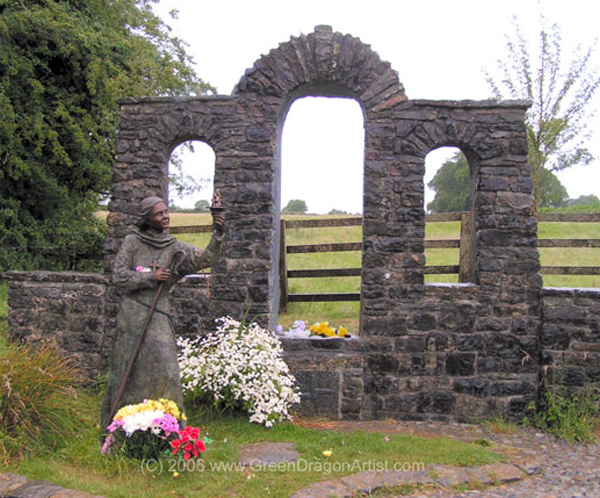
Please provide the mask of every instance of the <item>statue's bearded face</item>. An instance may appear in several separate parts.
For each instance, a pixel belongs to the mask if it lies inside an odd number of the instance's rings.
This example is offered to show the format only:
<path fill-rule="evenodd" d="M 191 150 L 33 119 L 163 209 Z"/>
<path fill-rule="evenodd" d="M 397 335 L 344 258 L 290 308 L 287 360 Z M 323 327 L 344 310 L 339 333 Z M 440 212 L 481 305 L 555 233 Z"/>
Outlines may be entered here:
<path fill-rule="evenodd" d="M 148 220 L 148 225 L 155 230 L 162 231 L 168 229 L 170 225 L 170 220 L 168 208 L 165 203 L 159 201 L 153 208 Z"/>

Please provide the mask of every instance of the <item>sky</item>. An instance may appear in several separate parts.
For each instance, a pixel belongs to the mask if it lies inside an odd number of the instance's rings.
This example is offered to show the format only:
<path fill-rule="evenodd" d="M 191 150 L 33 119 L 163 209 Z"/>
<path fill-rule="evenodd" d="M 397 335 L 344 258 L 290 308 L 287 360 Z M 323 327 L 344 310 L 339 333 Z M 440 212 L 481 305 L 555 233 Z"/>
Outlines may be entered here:
<path fill-rule="evenodd" d="M 540 9 L 550 23 L 556 22 L 561 28 L 565 61 L 578 44 L 588 49 L 597 39 L 600 1 L 591 0 L 161 0 L 153 9 L 173 30 L 172 34 L 184 40 L 200 77 L 214 86 L 220 95 L 229 95 L 244 73 L 256 60 L 293 36 L 312 33 L 317 25 L 331 25 L 334 31 L 358 37 L 396 70 L 409 99 L 450 100 L 484 100 L 492 96 L 484 75 L 484 68 L 495 74 L 498 59 L 506 59 L 506 34 L 512 33 L 512 18 L 516 15 L 526 38 L 534 50 L 538 40 Z M 286 117 L 282 141 L 282 208 L 292 198 L 306 201 L 309 213 L 328 213 L 332 208 L 356 214 L 362 211 L 362 182 L 364 139 L 363 119 L 358 103 L 352 99 L 306 98 L 295 101 Z M 557 174 L 571 198 L 593 194 L 600 197 L 600 94 L 596 94 L 591 106 L 598 111 L 588 126 L 593 136 L 587 144 L 593 155 L 599 158 L 586 167 L 574 167 Z M 214 170 L 214 155 L 208 146 L 201 144 L 194 155 L 184 154 L 184 172 L 199 178 L 211 177 Z M 442 163 L 454 153 L 446 149 L 438 149 L 427 156 L 425 183 L 429 181 Z M 185 199 L 171 198 L 179 207 L 192 207 L 199 198 L 209 199 L 213 189 L 210 184 L 204 190 Z M 600 67 L 600 45 L 594 54 L 593 66 Z M 173 19 L 168 13 L 173 9 L 178 9 L 178 19 Z M 426 190 L 426 203 L 433 199 L 433 193 Z"/>

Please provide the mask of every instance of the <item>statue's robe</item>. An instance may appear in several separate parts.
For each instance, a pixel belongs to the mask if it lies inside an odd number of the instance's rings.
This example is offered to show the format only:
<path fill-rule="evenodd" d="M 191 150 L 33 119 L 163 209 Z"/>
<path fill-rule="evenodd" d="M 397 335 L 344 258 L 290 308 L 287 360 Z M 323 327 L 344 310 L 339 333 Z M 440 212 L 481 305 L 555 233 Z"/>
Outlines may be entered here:
<path fill-rule="evenodd" d="M 148 229 L 127 235 L 115 260 L 113 272 L 113 284 L 124 291 L 116 322 L 116 332 L 110 361 L 106 395 L 102 406 L 101 421 L 104 428 L 110 423 L 109 416 L 127 367 L 159 286 L 153 272 L 156 267 L 172 268 L 171 278 L 163 286 L 141 347 L 117 408 L 130 404 L 140 403 L 147 399 L 167 398 L 175 402 L 183 410 L 183 402 L 180 375 L 177 359 L 177 350 L 168 295 L 170 288 L 185 275 L 196 273 L 202 268 L 213 266 L 219 258 L 221 239 L 214 234 L 205 251 L 180 241 L 164 232 L 158 232 Z"/>

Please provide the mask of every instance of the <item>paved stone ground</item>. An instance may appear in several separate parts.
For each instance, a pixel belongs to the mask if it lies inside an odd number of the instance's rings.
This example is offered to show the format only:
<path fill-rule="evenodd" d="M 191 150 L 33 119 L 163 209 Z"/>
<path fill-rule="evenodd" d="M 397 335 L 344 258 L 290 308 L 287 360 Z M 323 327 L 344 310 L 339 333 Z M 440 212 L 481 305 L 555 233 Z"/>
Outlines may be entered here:
<path fill-rule="evenodd" d="M 451 423 L 382 421 L 384 422 L 341 422 L 327 428 L 338 430 L 352 430 L 361 429 L 386 433 L 408 433 L 425 437 L 436 436 L 451 437 L 470 442 L 483 437 L 492 443 L 491 449 L 506 455 L 509 461 L 521 470 L 523 478 L 517 482 L 510 482 L 482 490 L 463 492 L 453 492 L 448 489 L 432 489 L 414 493 L 410 498 L 447 498 L 451 497 L 474 498 L 600 498 L 600 437 L 592 444 L 571 444 L 531 428 L 516 427 L 514 432 L 495 432 L 483 426 Z M 385 498 L 397 498 L 392 493 Z"/>
<path fill-rule="evenodd" d="M 401 422 L 388 420 L 372 422 L 311 422 L 311 427 L 342 431 L 362 430 L 379 432 L 388 435 L 396 433 L 412 434 L 425 437 L 449 437 L 470 442 L 483 438 L 492 443 L 492 449 L 507 456 L 507 463 L 471 468 L 462 468 L 438 465 L 428 466 L 424 472 L 383 472 L 367 471 L 340 478 L 324 480 L 294 494 L 292 498 L 310 498 L 343 497 L 366 498 L 375 488 L 395 486 L 403 484 L 422 485 L 422 489 L 411 494 L 411 498 L 576 498 L 600 498 L 600 447 L 599 440 L 592 444 L 570 444 L 532 429 L 518 427 L 512 432 L 495 432 L 484 426 L 427 422 Z M 0 497 L 30 498 L 102 498 L 82 492 L 67 489 L 40 481 L 31 481 L 18 475 L 0 473 Z M 297 455 L 292 446 L 267 442 L 245 448 L 240 454 L 240 461 L 258 459 L 265 462 L 295 459 Z M 488 486 L 484 489 L 464 492 L 452 492 L 452 486 L 476 481 Z M 400 498 L 390 493 L 376 495 L 387 498 Z"/>

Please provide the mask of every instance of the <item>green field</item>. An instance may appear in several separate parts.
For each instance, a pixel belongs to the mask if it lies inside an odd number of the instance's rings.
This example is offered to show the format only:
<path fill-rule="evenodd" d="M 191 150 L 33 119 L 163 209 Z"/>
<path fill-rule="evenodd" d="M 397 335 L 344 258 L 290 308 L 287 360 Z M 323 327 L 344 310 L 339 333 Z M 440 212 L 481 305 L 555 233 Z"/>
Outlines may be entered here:
<path fill-rule="evenodd" d="M 290 303 L 288 313 L 280 316 L 280 323 L 287 327 L 296 319 L 302 319 L 312 323 L 319 321 L 329 321 L 332 326 L 347 326 L 351 332 L 358 330 L 359 303 Z M 362 238 L 362 227 L 307 228 L 287 230 L 286 241 L 288 245 L 348 242 L 360 242 Z M 361 267 L 361 252 L 339 252 L 332 253 L 290 254 L 287 259 L 289 269 L 344 268 Z M 600 248 L 541 248 L 540 253 L 542 266 L 600 266 Z M 289 293 L 360 292 L 360 277 L 337 277 L 333 278 L 298 278 L 288 280 Z M 539 238 L 600 238 L 600 223 L 540 223 L 538 231 Z M 577 276 L 543 275 L 543 285 L 547 287 L 600 287 L 600 276 Z M 458 239 L 460 230 L 460 222 L 440 222 L 426 224 L 426 239 Z M 427 249 L 426 254 L 426 265 L 458 265 L 458 249 Z M 206 224 L 210 223 L 210 214 L 171 213 L 172 226 Z M 203 247 L 207 244 L 210 234 L 179 234 L 178 239 Z M 458 275 L 426 275 L 426 282 L 458 282 Z M 284 217 L 286 219 L 315 219 L 314 215 Z"/>

